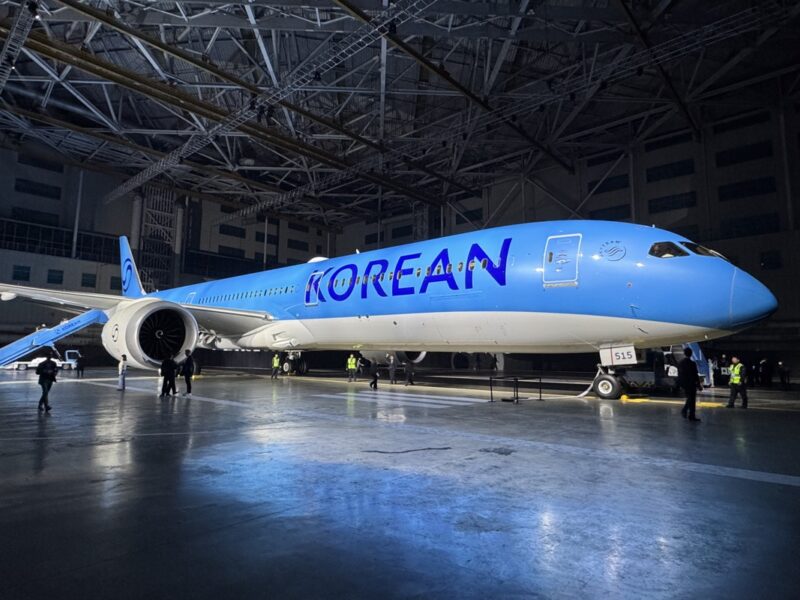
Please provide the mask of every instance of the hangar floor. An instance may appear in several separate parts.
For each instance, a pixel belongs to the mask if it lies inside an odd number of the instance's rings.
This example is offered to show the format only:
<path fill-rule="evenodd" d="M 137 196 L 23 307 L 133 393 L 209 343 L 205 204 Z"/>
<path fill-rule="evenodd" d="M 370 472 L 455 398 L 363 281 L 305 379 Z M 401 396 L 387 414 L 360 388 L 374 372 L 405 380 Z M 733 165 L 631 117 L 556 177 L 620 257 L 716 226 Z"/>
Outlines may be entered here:
<path fill-rule="evenodd" d="M 53 413 L 37 415 L 38 388 L 31 374 L 0 373 L 0 582 L 3 598 L 110 598 L 397 597 L 406 598 L 613 597 L 792 597 L 800 587 L 795 551 L 800 541 L 800 413 L 796 402 L 742 409 L 704 408 L 698 425 L 680 419 L 678 403 L 628 403 L 548 396 L 545 402 L 487 404 L 485 395 L 458 389 L 381 387 L 315 379 L 270 379 L 210 374 L 196 382 L 194 398 L 160 401 L 152 378 L 130 377 L 126 393 L 119 393 L 108 370 L 79 381 L 66 373 L 52 391 Z"/>

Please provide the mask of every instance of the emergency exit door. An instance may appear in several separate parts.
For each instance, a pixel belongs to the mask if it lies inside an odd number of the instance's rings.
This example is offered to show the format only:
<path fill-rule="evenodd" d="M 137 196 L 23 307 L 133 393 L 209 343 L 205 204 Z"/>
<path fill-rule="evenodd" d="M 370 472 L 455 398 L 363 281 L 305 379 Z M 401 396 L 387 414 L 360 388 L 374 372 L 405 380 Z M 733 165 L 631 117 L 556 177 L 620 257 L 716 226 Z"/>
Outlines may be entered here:
<path fill-rule="evenodd" d="M 543 270 L 543 283 L 545 287 L 562 286 L 576 286 L 578 282 L 578 262 L 582 237 L 582 234 L 568 234 L 548 237 L 545 248 Z"/>

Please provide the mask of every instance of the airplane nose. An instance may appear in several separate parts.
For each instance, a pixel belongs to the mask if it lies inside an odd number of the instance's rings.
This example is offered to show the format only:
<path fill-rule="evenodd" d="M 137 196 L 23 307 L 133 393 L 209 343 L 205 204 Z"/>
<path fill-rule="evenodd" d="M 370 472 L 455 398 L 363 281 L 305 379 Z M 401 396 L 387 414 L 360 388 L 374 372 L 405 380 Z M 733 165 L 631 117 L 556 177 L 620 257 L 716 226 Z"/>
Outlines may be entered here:
<path fill-rule="evenodd" d="M 741 328 L 767 317 L 776 311 L 778 306 L 777 300 L 770 290 L 756 279 L 740 269 L 735 268 L 731 285 L 729 315 L 731 327 L 735 329 Z"/>

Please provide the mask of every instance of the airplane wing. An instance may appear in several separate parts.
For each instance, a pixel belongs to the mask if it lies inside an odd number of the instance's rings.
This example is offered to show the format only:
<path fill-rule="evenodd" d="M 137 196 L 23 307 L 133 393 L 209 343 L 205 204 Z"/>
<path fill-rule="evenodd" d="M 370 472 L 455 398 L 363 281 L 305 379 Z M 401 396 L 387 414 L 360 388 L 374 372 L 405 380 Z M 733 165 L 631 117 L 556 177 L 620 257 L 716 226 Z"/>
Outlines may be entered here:
<path fill-rule="evenodd" d="M 0 283 L 0 300 L 6 301 L 18 298 L 23 298 L 38 303 L 59 308 L 72 313 L 90 309 L 98 309 L 107 310 L 115 307 L 126 298 L 113 295 L 96 293 L 68 291 L 62 290 L 30 287 Z"/>

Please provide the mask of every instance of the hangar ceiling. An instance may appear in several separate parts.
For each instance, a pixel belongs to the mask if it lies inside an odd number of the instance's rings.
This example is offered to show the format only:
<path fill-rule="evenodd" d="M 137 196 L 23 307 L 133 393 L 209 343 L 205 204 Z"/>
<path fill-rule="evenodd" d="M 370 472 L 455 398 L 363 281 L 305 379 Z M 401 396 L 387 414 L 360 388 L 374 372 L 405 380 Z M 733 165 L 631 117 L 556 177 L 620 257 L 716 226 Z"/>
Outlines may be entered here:
<path fill-rule="evenodd" d="M 268 211 L 333 226 L 426 205 L 447 205 L 462 213 L 461 201 L 481 194 L 484 186 L 505 175 L 523 173 L 535 179 L 537 171 L 552 167 L 572 172 L 578 159 L 629 147 L 632 142 L 679 129 L 702 135 L 700 123 L 779 101 L 796 101 L 800 92 L 800 30 L 796 24 L 800 1 L 794 1 L 604 0 L 279 0 L 117 1 L 46 0 L 0 5 L 0 34 L 5 42 L 0 64 L 0 129 L 12 144 L 31 138 L 52 148 L 70 162 L 124 175 L 109 200 L 124 201 L 145 183 L 174 186 L 185 193 L 242 207 L 231 219 Z"/>

